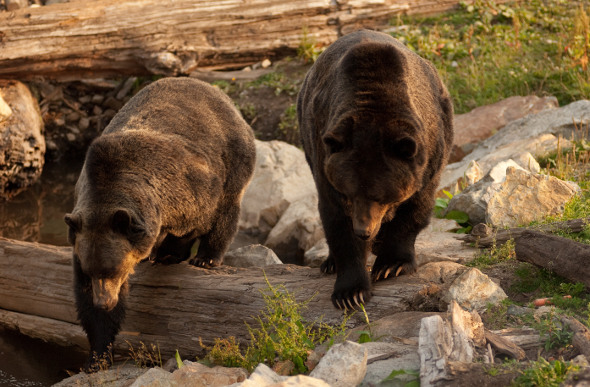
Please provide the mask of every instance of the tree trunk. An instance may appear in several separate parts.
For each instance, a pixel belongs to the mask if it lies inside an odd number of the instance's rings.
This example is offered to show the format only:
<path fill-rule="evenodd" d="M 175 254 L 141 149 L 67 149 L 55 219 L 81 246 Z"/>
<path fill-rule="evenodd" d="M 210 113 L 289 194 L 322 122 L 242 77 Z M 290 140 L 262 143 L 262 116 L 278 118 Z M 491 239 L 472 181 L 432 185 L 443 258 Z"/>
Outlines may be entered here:
<path fill-rule="evenodd" d="M 333 307 L 330 298 L 336 277 L 321 274 L 319 269 L 289 265 L 275 265 L 262 268 L 236 268 L 224 266 L 211 270 L 194 267 L 187 264 L 163 265 L 146 262 L 140 264 L 130 279 L 130 293 L 127 299 L 127 316 L 115 345 L 119 350 L 127 348 L 126 339 L 136 348 L 140 341 L 146 344 L 157 343 L 163 355 L 171 356 L 177 348 L 184 357 L 200 354 L 199 337 L 209 346 L 217 337 L 226 338 L 233 335 L 242 343 L 250 338 L 245 322 L 256 327 L 254 317 L 266 308 L 261 292 L 268 288 L 266 280 L 274 287 L 282 285 L 299 301 L 310 300 L 303 314 L 308 321 L 322 320 L 327 323 L 338 324 L 342 321 L 343 313 Z M 45 245 L 0 238 L 0 325 L 19 330 L 25 334 L 63 345 L 77 345 L 87 348 L 86 338 L 77 321 L 73 298 L 73 274 L 71 266 L 71 248 Z M 413 276 L 403 276 L 377 283 L 373 290 L 373 298 L 365 308 L 372 321 L 396 312 L 415 309 L 438 303 L 436 296 L 422 290 L 432 288 L 432 283 Z M 365 323 L 363 313 L 356 313 L 349 322 L 349 329 Z"/>
<path fill-rule="evenodd" d="M 526 230 L 517 238 L 515 249 L 517 259 L 523 261 L 528 262 L 540 267 L 546 268 L 571 281 L 583 283 L 586 287 L 590 287 L 590 245 L 583 244 L 566 238 L 534 231 Z"/>
<path fill-rule="evenodd" d="M 306 33 L 310 42 L 323 46 L 330 44 L 343 34 L 359 28 L 386 28 L 391 17 L 401 14 L 423 14 L 441 12 L 456 6 L 459 0 L 419 0 L 411 2 L 399 0 L 350 0 L 346 1 L 270 0 L 227 1 L 177 0 L 173 2 L 152 0 L 108 0 L 72 2 L 0 13 L 0 78 L 30 79 L 37 76 L 66 80 L 115 76 L 123 74 L 152 74 L 175 75 L 188 74 L 197 68 L 237 68 L 258 62 L 265 58 L 272 59 L 294 54 Z"/>

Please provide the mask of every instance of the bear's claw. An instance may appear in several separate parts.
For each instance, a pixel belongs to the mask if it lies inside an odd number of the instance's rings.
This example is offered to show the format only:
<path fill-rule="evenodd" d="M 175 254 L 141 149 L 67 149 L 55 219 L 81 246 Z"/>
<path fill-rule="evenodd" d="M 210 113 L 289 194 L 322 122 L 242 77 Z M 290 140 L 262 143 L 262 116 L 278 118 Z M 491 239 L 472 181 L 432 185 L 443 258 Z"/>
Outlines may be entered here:
<path fill-rule="evenodd" d="M 334 259 L 330 257 L 329 257 L 321 264 L 320 268 L 321 272 L 325 274 L 334 274 L 336 271 L 336 267 Z"/>
<path fill-rule="evenodd" d="M 196 257 L 190 260 L 189 259 L 189 264 L 199 267 L 203 268 L 207 268 L 207 269 L 221 265 L 216 260 L 212 259 L 200 258 Z"/>
<path fill-rule="evenodd" d="M 394 265 L 386 266 L 382 267 L 372 271 L 371 275 L 373 283 L 382 279 L 387 279 L 393 271 L 395 273 L 395 277 L 398 277 L 401 273 L 408 274 L 415 272 L 415 266 L 410 263 L 399 263 Z"/>
<path fill-rule="evenodd" d="M 344 297 L 345 296 L 338 296 L 335 294 L 332 295 L 332 301 L 335 307 L 345 311 L 349 310 L 353 310 L 365 304 L 364 293 L 367 291 L 363 290 L 358 290 L 353 293 L 352 297 L 348 296 Z M 368 292 L 367 294 L 368 298 L 369 296 Z"/>

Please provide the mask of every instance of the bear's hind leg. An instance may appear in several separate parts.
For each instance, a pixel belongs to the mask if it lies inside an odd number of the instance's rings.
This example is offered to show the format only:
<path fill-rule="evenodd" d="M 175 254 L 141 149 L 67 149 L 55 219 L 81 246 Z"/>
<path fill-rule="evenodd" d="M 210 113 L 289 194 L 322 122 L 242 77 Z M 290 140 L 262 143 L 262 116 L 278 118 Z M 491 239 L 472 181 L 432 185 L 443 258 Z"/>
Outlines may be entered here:
<path fill-rule="evenodd" d="M 197 255 L 188 262 L 191 264 L 199 267 L 210 268 L 222 265 L 224 255 L 233 239 L 237 231 L 240 211 L 239 201 L 238 204 L 233 203 L 220 210 L 217 216 L 217 219 L 213 225 L 209 233 L 201 236 Z"/>
<path fill-rule="evenodd" d="M 109 312 L 94 306 L 92 296 L 92 286 L 90 278 L 82 272 L 79 262 L 74 259 L 75 289 L 76 304 L 78 317 L 83 328 L 87 335 L 90 345 L 90 355 L 84 367 L 85 372 L 96 372 L 111 365 L 112 361 L 112 346 L 125 316 L 125 309 L 123 296 L 121 293 L 118 304 Z"/>

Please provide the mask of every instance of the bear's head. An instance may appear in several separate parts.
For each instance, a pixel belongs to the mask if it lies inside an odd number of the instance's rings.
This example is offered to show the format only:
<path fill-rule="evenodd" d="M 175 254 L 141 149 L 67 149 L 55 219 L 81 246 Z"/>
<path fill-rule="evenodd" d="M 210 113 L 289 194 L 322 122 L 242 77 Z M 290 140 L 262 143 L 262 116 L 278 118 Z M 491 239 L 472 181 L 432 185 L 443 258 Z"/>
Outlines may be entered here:
<path fill-rule="evenodd" d="M 80 211 L 65 215 L 65 220 L 69 228 L 68 240 L 73 245 L 74 257 L 84 274 L 89 277 L 92 285 L 93 302 L 95 306 L 108 311 L 112 310 L 118 303 L 121 290 L 125 288 L 128 277 L 132 274 L 137 263 L 148 257 L 156 241 L 156 236 L 146 225 L 142 217 L 125 208 L 120 208 L 112 210 Z"/>
<path fill-rule="evenodd" d="M 397 118 L 392 119 L 377 115 L 361 118 L 353 116 L 343 117 L 322 136 L 324 155 L 324 172 L 329 183 L 341 196 L 346 213 L 351 219 L 355 235 L 364 240 L 371 240 L 376 237 L 382 223 L 393 219 L 396 209 L 415 194 L 422 186 L 426 162 L 425 150 L 417 130 L 420 123 L 413 119 Z"/>

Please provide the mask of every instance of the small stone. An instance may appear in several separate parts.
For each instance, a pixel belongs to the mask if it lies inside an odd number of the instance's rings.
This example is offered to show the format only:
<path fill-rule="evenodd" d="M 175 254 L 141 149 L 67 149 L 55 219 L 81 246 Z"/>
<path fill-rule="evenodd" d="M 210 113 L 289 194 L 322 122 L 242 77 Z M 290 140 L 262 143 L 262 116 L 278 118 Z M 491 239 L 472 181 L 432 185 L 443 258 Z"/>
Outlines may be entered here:
<path fill-rule="evenodd" d="M 74 126 L 67 126 L 68 131 L 74 134 L 80 134 L 80 132 L 79 128 L 78 128 Z"/>
<path fill-rule="evenodd" d="M 75 135 L 72 133 L 68 133 L 67 132 L 66 137 L 69 142 L 74 142 L 76 139 L 76 135 Z"/>
<path fill-rule="evenodd" d="M 91 101 L 94 104 L 101 104 L 104 100 L 104 96 L 100 94 L 96 94 L 92 96 Z"/>
<path fill-rule="evenodd" d="M 229 368 L 217 366 L 211 368 L 197 362 L 191 362 L 185 359 L 183 367 L 177 370 L 172 373 L 171 384 L 179 386 L 225 386 L 237 383 L 242 382 L 247 379 L 248 374 L 245 369 L 233 367 Z"/>
<path fill-rule="evenodd" d="M 467 169 L 464 174 L 465 182 L 466 186 L 468 186 L 472 185 L 483 177 L 483 173 L 480 166 L 479 165 L 476 160 L 472 160 L 469 164 Z"/>
<path fill-rule="evenodd" d="M 286 360 L 282 361 L 277 361 L 271 369 L 279 375 L 285 376 L 289 376 L 292 372 L 295 367 L 295 364 L 290 360 Z"/>
<path fill-rule="evenodd" d="M 455 300 L 460 306 L 469 311 L 476 310 L 480 312 L 484 312 L 488 304 L 495 305 L 507 297 L 504 291 L 486 275 L 476 268 L 471 268 L 457 277 L 443 296 L 443 300 L 449 303 Z"/>
<path fill-rule="evenodd" d="M 53 122 L 56 126 L 60 126 L 60 127 L 65 125 L 65 119 L 61 116 L 59 116 L 54 118 Z"/>
<path fill-rule="evenodd" d="M 53 140 L 46 140 L 46 149 L 50 151 L 54 151 L 58 150 L 58 148 L 56 144 Z"/>
<path fill-rule="evenodd" d="M 172 374 L 169 372 L 159 367 L 150 368 L 150 369 L 142 375 L 137 378 L 130 387 L 159 387 L 170 386 L 172 379 Z"/>
<path fill-rule="evenodd" d="M 67 114 L 66 119 L 67 122 L 75 122 L 80 120 L 81 116 L 81 114 L 75 111 L 71 112 L 72 113 Z"/>
<path fill-rule="evenodd" d="M 116 98 L 118 100 L 123 100 L 124 97 L 127 96 L 133 87 L 133 86 L 137 80 L 137 78 L 135 77 L 131 77 L 127 79 L 126 79 L 120 89 L 117 93 Z"/>
<path fill-rule="evenodd" d="M 490 234 L 491 230 L 485 223 L 479 223 L 473 227 L 471 231 L 471 235 L 475 236 L 484 237 L 488 236 Z"/>
<path fill-rule="evenodd" d="M 123 103 L 119 100 L 114 97 L 110 96 L 104 101 L 103 106 L 107 108 L 114 109 L 112 110 L 116 111 L 120 110 L 123 105 Z"/>
<path fill-rule="evenodd" d="M 78 100 L 81 104 L 86 104 L 91 102 L 92 98 L 90 95 L 83 95 L 85 96 L 81 96 Z"/>
<path fill-rule="evenodd" d="M 10 107 L 2 97 L 1 93 L 0 96 L 0 122 L 1 122 L 9 118 L 12 114 L 12 110 Z"/>
<path fill-rule="evenodd" d="M 282 264 L 281 260 L 276 256 L 275 252 L 268 247 L 258 244 L 241 247 L 230 251 L 224 256 L 224 264 L 228 266 L 239 267 L 261 267 L 274 264 Z"/>
<path fill-rule="evenodd" d="M 270 67 L 272 63 L 271 62 L 269 59 L 264 59 L 261 63 L 261 67 L 265 69 L 266 68 Z"/>
<path fill-rule="evenodd" d="M 533 309 L 526 307 L 515 305 L 509 305 L 507 308 L 507 314 L 513 316 L 524 316 L 528 314 L 533 312 Z"/>
<path fill-rule="evenodd" d="M 89 127 L 90 121 L 87 117 L 81 117 L 78 123 L 78 128 L 82 131 L 86 130 Z"/>
<path fill-rule="evenodd" d="M 305 252 L 304 257 L 304 266 L 319 268 L 321 265 L 327 258 L 329 254 L 329 248 L 326 239 L 322 238 L 310 249 Z"/>
<path fill-rule="evenodd" d="M 97 105 L 96 104 L 93 108 L 92 113 L 97 116 L 102 114 L 103 111 L 101 107 Z"/>

